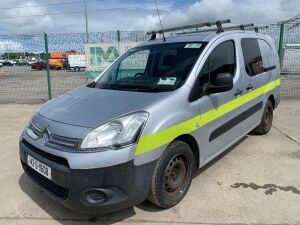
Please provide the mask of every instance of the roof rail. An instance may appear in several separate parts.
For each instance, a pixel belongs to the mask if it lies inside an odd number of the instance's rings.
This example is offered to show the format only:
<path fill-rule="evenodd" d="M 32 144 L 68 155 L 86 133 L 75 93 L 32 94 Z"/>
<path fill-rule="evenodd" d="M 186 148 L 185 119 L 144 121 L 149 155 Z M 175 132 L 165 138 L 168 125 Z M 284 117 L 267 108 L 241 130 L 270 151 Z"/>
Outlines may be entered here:
<path fill-rule="evenodd" d="M 248 27 L 252 27 L 255 25 L 252 23 L 248 24 L 244 24 L 232 26 L 225 27 L 221 28 L 224 30 L 222 31 L 240 30 L 246 30 L 244 29 Z M 217 33 L 219 33 L 218 30 L 220 29 L 216 28 L 211 28 L 213 29 L 206 29 L 194 31 L 178 33 L 178 34 L 182 34 L 197 33 L 208 32 L 217 31 Z"/>
<path fill-rule="evenodd" d="M 220 20 L 213 22 L 208 22 L 196 24 L 182 26 L 169 28 L 153 31 L 147 32 L 147 35 L 150 35 L 151 33 L 151 37 L 150 40 L 152 40 L 156 39 L 156 35 L 157 33 L 162 34 L 168 32 L 176 31 L 181 30 L 197 28 L 205 27 L 209 27 L 213 25 L 215 25 L 217 26 L 216 30 L 218 31 L 216 32 L 223 32 L 223 29 L 222 24 L 226 23 L 230 23 L 231 22 L 230 19 L 225 19 L 227 20 Z"/>
<path fill-rule="evenodd" d="M 255 26 L 255 28 L 253 23 L 249 23 L 251 24 L 245 24 L 237 25 L 233 26 L 223 27 L 223 31 L 241 30 L 253 30 L 258 33 L 259 29 L 266 29 L 269 27 L 267 26 Z M 197 33 L 208 32 L 217 31 L 218 34 L 218 28 L 213 28 L 211 29 L 206 29 L 194 31 L 178 33 L 178 35 L 183 34 Z"/>
<path fill-rule="evenodd" d="M 255 30 L 253 31 L 258 32 L 260 28 L 261 29 L 267 29 L 268 27 L 269 26 L 265 26 L 261 25 L 262 26 L 256 26 L 252 28 L 248 29 L 245 30 Z"/>

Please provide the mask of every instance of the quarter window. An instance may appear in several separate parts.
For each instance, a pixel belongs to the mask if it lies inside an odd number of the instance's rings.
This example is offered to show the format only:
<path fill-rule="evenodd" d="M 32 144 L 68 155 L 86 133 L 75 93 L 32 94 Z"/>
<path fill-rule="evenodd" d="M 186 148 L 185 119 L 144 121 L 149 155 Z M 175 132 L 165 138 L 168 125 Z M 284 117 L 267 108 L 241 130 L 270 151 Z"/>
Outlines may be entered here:
<path fill-rule="evenodd" d="M 243 38 L 241 41 L 242 50 L 244 59 L 245 69 L 248 75 L 253 76 L 254 76 L 263 72 L 263 63 L 260 48 L 257 39 L 253 38 Z"/>

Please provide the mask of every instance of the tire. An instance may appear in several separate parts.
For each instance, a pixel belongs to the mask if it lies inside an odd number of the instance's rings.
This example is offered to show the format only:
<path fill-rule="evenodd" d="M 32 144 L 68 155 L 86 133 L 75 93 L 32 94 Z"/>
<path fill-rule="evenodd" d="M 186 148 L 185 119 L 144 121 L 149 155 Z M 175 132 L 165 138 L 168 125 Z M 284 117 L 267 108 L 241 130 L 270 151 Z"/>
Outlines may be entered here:
<path fill-rule="evenodd" d="M 267 134 L 270 130 L 272 126 L 273 116 L 273 106 L 270 100 L 268 100 L 265 107 L 261 120 L 260 124 L 253 130 L 253 133 L 256 134 L 262 135 Z"/>
<path fill-rule="evenodd" d="M 74 67 L 75 72 L 79 72 L 80 70 L 80 68 L 76 66 L 75 69 Z"/>
<path fill-rule="evenodd" d="M 166 150 L 156 163 L 155 169 L 152 176 L 148 198 L 149 202 L 150 201 L 161 208 L 166 209 L 176 205 L 183 199 L 187 192 L 190 186 L 195 165 L 195 161 L 192 150 L 189 145 L 184 142 L 180 141 L 174 141 L 168 146 Z"/>

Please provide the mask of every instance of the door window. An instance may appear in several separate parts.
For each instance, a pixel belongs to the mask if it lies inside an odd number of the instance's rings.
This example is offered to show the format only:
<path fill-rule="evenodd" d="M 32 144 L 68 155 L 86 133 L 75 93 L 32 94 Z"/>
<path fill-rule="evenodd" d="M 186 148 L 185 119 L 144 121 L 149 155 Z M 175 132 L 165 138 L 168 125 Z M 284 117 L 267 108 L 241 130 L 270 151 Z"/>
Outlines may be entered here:
<path fill-rule="evenodd" d="M 243 38 L 242 40 L 241 38 L 241 43 L 244 60 L 245 68 L 246 71 L 249 76 L 254 76 L 263 72 L 263 63 L 260 48 L 258 42 L 259 41 L 255 38 Z"/>
<path fill-rule="evenodd" d="M 203 96 L 203 88 L 205 84 L 209 82 L 213 84 L 215 78 L 217 74 L 222 73 L 228 73 L 234 76 L 235 74 L 236 66 L 235 47 L 233 39 L 222 43 L 217 46 L 211 53 L 204 64 L 200 72 L 195 85 L 191 93 L 190 101 L 194 101 Z"/>

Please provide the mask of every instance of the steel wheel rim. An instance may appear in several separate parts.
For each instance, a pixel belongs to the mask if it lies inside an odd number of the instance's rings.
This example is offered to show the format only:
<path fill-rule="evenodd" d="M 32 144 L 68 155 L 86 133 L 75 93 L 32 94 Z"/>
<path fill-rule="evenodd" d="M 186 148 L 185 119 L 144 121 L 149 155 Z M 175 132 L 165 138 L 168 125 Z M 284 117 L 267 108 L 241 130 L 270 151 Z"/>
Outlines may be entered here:
<path fill-rule="evenodd" d="M 172 158 L 169 163 L 164 173 L 164 190 L 167 196 L 174 198 L 180 194 L 184 193 L 185 190 L 188 184 L 190 177 L 190 171 L 191 169 L 188 157 L 184 154 L 178 154 Z"/>

